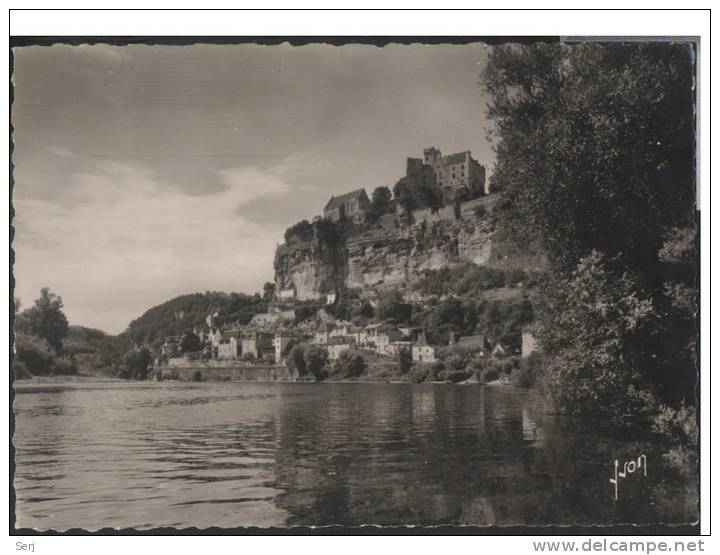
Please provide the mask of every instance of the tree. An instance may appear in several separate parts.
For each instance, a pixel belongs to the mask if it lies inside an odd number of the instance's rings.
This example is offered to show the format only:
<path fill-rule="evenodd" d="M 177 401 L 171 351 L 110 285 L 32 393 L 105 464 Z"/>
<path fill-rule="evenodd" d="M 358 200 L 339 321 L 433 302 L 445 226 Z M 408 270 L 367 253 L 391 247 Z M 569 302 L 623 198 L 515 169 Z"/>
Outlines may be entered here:
<path fill-rule="evenodd" d="M 387 186 L 379 186 L 374 189 L 372 193 L 371 200 L 372 206 L 382 212 L 386 211 L 390 204 L 392 199 L 392 194 L 390 190 Z"/>
<path fill-rule="evenodd" d="M 620 277 L 615 276 L 604 256 L 595 251 L 579 262 L 576 270 L 568 276 L 550 277 L 538 302 L 541 315 L 538 324 L 537 336 L 544 349 L 552 355 L 547 363 L 546 376 L 561 405 L 569 415 L 603 417 L 609 422 L 622 423 L 651 408 L 653 401 L 653 367 L 650 356 L 644 352 L 657 315 L 651 299 L 639 292 L 636 280 L 627 273 Z"/>
<path fill-rule="evenodd" d="M 617 259 L 620 264 L 646 271 L 657 263 L 656 255 L 663 241 L 664 229 L 692 222 L 695 197 L 694 116 L 692 81 L 694 53 L 685 44 L 565 44 L 502 45 L 492 51 L 482 80 L 491 98 L 488 115 L 494 122 L 497 158 L 493 180 L 494 187 L 501 189 L 506 210 L 501 211 L 501 223 L 519 243 L 539 245 L 555 265 L 569 272 L 593 249 Z"/>
<path fill-rule="evenodd" d="M 48 287 L 41 289 L 41 297 L 35 301 L 35 306 L 30 308 L 23 312 L 27 321 L 28 326 L 30 333 L 46 340 L 56 353 L 60 353 L 62 349 L 62 341 L 67 336 L 69 326 L 67 318 L 62 310 L 63 306 L 62 298 L 49 291 Z"/>
<path fill-rule="evenodd" d="M 693 401 L 694 291 L 694 244 L 695 160 L 693 69 L 694 51 L 684 44 L 550 44 L 498 46 L 490 55 L 483 79 L 490 98 L 488 113 L 494 124 L 496 163 L 491 186 L 502 193 L 493 215 L 498 221 L 498 233 L 521 251 L 540 252 L 549 260 L 551 273 L 534 296 L 541 345 L 546 356 L 540 378 L 568 414 L 603 417 L 605 422 L 641 422 L 643 414 L 663 402 Z M 676 255 L 687 262 L 678 265 Z"/>
<path fill-rule="evenodd" d="M 271 301 L 274 297 L 276 287 L 274 282 L 265 282 L 263 289 L 263 300 L 267 301 Z"/>
<path fill-rule="evenodd" d="M 399 354 L 399 366 L 400 370 L 403 375 L 407 374 L 411 370 L 413 363 L 412 356 L 411 352 L 406 349 L 402 349 Z"/>
<path fill-rule="evenodd" d="M 198 335 L 191 331 L 187 331 L 183 336 L 181 340 L 180 347 L 182 353 L 186 353 L 197 352 L 202 349 L 202 341 Z"/>
<path fill-rule="evenodd" d="M 126 354 L 124 358 L 124 367 L 121 373 L 121 377 L 126 378 L 143 380 L 147 378 L 148 369 L 152 360 L 152 356 L 148 348 L 134 348 Z"/>
<path fill-rule="evenodd" d="M 304 355 L 307 371 L 313 375 L 317 381 L 321 381 L 327 378 L 328 373 L 326 369 L 329 360 L 327 351 L 321 347 L 313 345 L 308 347 L 305 351 Z"/>
<path fill-rule="evenodd" d="M 401 293 L 397 290 L 393 290 L 381 295 L 377 310 L 377 316 L 382 319 L 387 320 L 393 320 L 399 323 L 407 323 L 410 319 L 412 315 L 412 305 L 405 302 Z"/>
<path fill-rule="evenodd" d="M 34 375 L 46 375 L 51 373 L 55 364 L 56 358 L 52 352 L 51 347 L 47 341 L 40 337 L 20 332 L 15 334 L 15 362 L 21 363 L 22 367 Z"/>
<path fill-rule="evenodd" d="M 361 353 L 353 350 L 347 350 L 342 352 L 341 352 L 338 358 L 335 362 L 335 372 L 340 375 L 346 377 L 357 377 L 363 374 L 367 367 L 365 360 Z"/>
<path fill-rule="evenodd" d="M 305 360 L 305 353 L 303 345 L 295 345 L 289 351 L 286 359 L 286 363 L 289 369 L 290 369 L 298 373 L 298 377 L 304 377 L 307 373 L 307 366 Z"/>
<path fill-rule="evenodd" d="M 371 202 L 366 214 L 366 219 L 371 222 L 376 221 L 381 216 L 391 211 L 392 207 L 392 194 L 389 188 L 385 186 L 379 186 L 374 189 L 371 196 Z"/>

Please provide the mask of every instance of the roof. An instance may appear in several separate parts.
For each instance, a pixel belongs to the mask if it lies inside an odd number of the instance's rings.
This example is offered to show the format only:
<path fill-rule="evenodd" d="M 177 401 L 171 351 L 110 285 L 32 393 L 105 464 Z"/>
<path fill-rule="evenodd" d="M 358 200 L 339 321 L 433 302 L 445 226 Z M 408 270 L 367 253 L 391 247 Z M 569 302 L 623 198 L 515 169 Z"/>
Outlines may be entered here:
<path fill-rule="evenodd" d="M 470 151 L 465 151 L 463 152 L 455 153 L 441 157 L 437 162 L 443 165 L 448 165 L 464 163 L 466 160 L 466 156 L 470 156 Z"/>
<path fill-rule="evenodd" d="M 489 341 L 486 336 L 482 335 L 477 335 L 473 336 L 468 336 L 460 337 L 455 345 L 468 346 L 479 346 L 484 348 L 489 346 Z"/>
<path fill-rule="evenodd" d="M 364 187 L 344 194 L 336 197 L 332 196 L 325 207 L 326 210 L 336 209 L 343 205 L 346 201 L 354 199 L 361 199 L 363 196 L 368 200 Z"/>

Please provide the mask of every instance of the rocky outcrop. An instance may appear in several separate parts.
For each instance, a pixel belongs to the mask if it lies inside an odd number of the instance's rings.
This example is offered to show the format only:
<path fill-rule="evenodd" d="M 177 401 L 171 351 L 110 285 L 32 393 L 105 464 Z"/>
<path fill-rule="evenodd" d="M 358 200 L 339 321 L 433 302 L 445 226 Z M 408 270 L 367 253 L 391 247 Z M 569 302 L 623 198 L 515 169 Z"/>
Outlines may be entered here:
<path fill-rule="evenodd" d="M 492 227 L 488 218 L 473 218 L 425 220 L 410 225 L 401 223 L 395 217 L 374 226 L 359 227 L 348 230 L 334 249 L 315 241 L 278 247 L 275 259 L 275 279 L 278 290 L 295 288 L 297 300 L 317 299 L 324 295 L 345 288 L 371 288 L 405 284 L 423 270 L 436 269 L 463 262 L 470 262 L 482 265 L 489 261 L 492 249 Z"/>
<path fill-rule="evenodd" d="M 274 264 L 275 274 L 276 290 L 283 290 L 294 289 L 296 300 L 311 300 L 318 299 L 324 295 L 335 292 L 343 286 L 345 281 L 346 253 L 344 241 L 336 246 L 331 246 L 316 240 L 303 243 L 299 241 L 289 245 L 285 244 L 279 246 L 276 251 Z"/>
<path fill-rule="evenodd" d="M 349 239 L 347 243 L 347 261 L 348 265 L 345 284 L 353 288 L 373 287 L 379 285 L 398 285 L 409 281 L 420 272 L 431 269 L 437 269 L 462 262 L 471 262 L 484 265 L 489 260 L 491 252 L 491 242 L 489 229 L 480 222 L 452 221 L 444 220 L 430 223 L 425 222 L 403 227 L 398 227 L 395 233 L 378 237 L 368 236 L 364 234 Z"/>

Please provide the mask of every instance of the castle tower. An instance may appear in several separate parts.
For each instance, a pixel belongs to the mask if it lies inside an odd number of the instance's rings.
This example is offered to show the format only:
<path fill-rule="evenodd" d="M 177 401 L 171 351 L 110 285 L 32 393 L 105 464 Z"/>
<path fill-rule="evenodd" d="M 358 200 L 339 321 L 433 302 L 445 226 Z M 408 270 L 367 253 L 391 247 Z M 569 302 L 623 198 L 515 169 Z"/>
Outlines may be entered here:
<path fill-rule="evenodd" d="M 433 165 L 436 161 L 440 159 L 442 155 L 441 154 L 440 150 L 434 147 L 424 148 L 424 154 L 423 163 L 426 165 Z"/>

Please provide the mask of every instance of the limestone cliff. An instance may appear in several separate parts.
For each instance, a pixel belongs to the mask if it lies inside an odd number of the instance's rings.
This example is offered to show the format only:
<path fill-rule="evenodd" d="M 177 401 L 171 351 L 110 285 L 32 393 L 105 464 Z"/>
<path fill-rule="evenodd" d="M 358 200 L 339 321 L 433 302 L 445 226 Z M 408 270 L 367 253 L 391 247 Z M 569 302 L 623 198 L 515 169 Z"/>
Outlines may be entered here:
<path fill-rule="evenodd" d="M 487 263 L 491 253 L 490 229 L 481 221 L 471 222 L 460 220 L 441 220 L 429 223 L 425 221 L 408 226 L 398 226 L 393 233 L 374 234 L 366 232 L 350 238 L 347 242 L 347 268 L 345 286 L 353 288 L 373 287 L 380 284 L 389 285 L 399 285 L 410 280 L 421 271 L 429 269 L 437 269 L 461 262 Z"/>
<path fill-rule="evenodd" d="M 492 249 L 492 226 L 490 218 L 474 216 L 466 213 L 461 219 L 447 214 L 432 217 L 424 216 L 413 224 L 404 223 L 394 214 L 384 216 L 377 224 L 351 227 L 345 230 L 340 241 L 332 247 L 315 240 L 278 246 L 275 259 L 275 279 L 277 292 L 293 290 L 296 300 L 318 299 L 325 294 L 333 293 L 344 288 L 373 288 L 387 286 L 399 286 L 410 281 L 420 272 L 427 269 L 436 269 L 462 262 L 471 262 L 481 265 L 489 261 Z"/>
<path fill-rule="evenodd" d="M 347 266 L 345 240 L 340 241 L 337 245 L 328 244 L 315 238 L 308 241 L 296 241 L 278 246 L 274 260 L 276 291 L 280 294 L 292 290 L 294 298 L 298 300 L 312 300 L 317 299 L 326 294 L 335 292 L 343 287 L 345 280 L 345 270 Z"/>

